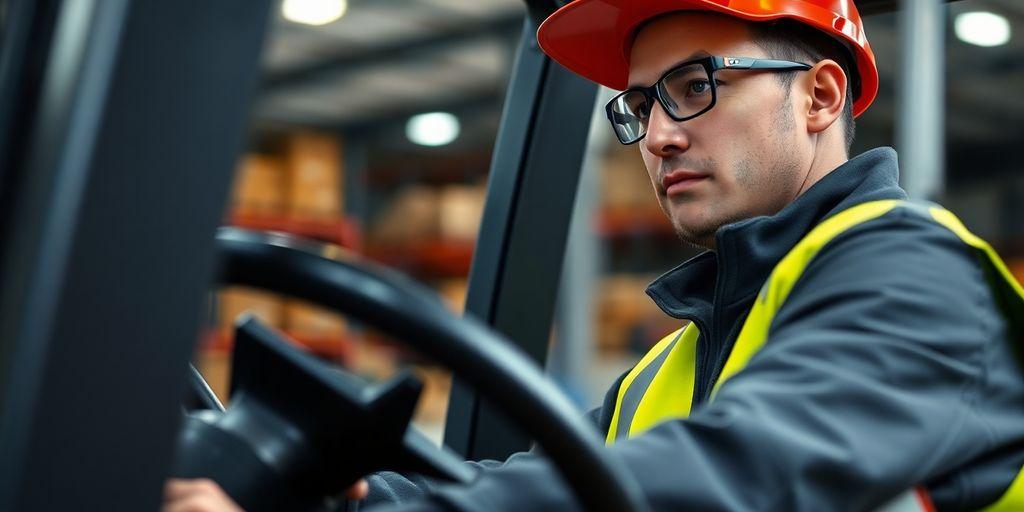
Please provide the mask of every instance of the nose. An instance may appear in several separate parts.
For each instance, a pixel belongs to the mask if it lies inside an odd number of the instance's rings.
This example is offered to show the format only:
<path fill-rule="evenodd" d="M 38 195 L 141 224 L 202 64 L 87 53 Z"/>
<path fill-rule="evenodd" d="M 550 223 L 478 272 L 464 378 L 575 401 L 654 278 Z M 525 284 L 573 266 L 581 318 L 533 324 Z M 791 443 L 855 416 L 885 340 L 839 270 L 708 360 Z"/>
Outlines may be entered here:
<path fill-rule="evenodd" d="M 646 148 L 651 154 L 661 157 L 668 157 L 685 152 L 689 147 L 689 138 L 682 124 L 672 119 L 663 109 L 660 103 L 656 101 L 652 105 L 644 142 Z"/>

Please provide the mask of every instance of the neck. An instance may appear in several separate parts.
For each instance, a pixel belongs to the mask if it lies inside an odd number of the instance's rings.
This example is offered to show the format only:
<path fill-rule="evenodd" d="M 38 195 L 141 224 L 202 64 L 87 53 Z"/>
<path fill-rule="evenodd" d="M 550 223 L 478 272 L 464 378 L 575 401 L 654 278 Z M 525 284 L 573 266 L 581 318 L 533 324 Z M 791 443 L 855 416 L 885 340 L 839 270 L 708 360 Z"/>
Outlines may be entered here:
<path fill-rule="evenodd" d="M 818 181 L 825 176 L 848 160 L 848 153 L 843 147 L 836 145 L 826 145 L 823 147 L 819 147 L 820 151 L 816 151 L 811 160 L 806 178 L 795 196 L 797 197 L 801 195 Z"/>

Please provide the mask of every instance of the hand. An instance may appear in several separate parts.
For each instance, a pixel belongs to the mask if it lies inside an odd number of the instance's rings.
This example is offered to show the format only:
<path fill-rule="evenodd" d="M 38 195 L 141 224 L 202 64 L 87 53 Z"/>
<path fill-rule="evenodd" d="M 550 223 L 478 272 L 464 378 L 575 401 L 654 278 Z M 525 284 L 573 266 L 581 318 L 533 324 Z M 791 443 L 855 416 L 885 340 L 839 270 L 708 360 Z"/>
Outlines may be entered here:
<path fill-rule="evenodd" d="M 192 480 L 178 479 L 170 479 L 165 486 L 164 501 L 161 512 L 244 512 L 216 483 L 208 479 L 196 479 Z M 365 498 L 369 489 L 367 482 L 361 479 L 350 487 L 346 492 L 346 498 L 353 500 L 361 500 Z"/>
<path fill-rule="evenodd" d="M 244 512 L 216 483 L 208 479 L 187 480 L 183 479 L 169 479 L 165 486 L 164 493 L 164 502 L 160 512 Z"/>

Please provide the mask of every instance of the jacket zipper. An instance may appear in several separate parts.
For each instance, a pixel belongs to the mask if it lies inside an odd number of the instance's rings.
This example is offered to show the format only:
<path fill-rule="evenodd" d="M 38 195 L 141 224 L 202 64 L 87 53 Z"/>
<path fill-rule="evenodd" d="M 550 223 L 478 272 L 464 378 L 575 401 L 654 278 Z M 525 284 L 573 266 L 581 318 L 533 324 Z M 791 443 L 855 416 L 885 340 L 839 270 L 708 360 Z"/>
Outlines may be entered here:
<path fill-rule="evenodd" d="M 707 325 L 695 318 L 690 320 L 697 325 L 700 335 L 697 341 L 696 356 L 695 382 L 693 395 L 691 399 L 691 409 L 693 409 L 703 401 L 703 380 L 702 376 L 706 373 L 706 369 L 709 350 L 710 331 L 707 329 Z"/>
<path fill-rule="evenodd" d="M 718 335 L 720 330 L 720 301 L 722 293 L 723 271 L 723 259 L 720 252 L 716 256 L 717 262 L 715 287 L 712 302 L 711 329 L 706 331 L 703 324 L 698 324 L 704 343 L 698 342 L 697 353 L 697 362 L 695 376 L 694 396 L 692 400 L 692 409 L 706 402 L 705 398 L 708 392 L 712 358 L 717 359 L 717 355 L 721 350 L 721 344 Z"/>

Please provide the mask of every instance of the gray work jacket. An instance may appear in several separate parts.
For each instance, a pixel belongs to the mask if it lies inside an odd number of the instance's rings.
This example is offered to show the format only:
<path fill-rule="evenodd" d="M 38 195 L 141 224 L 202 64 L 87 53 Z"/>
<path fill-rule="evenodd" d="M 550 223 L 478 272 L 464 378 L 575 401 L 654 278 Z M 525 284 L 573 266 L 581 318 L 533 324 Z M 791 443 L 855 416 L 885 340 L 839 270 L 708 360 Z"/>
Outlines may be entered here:
<path fill-rule="evenodd" d="M 722 227 L 716 235 L 717 250 L 696 256 L 656 280 L 646 291 L 666 314 L 708 326 L 699 339 L 693 413 L 685 420 L 668 421 L 611 447 L 635 476 L 655 510 L 806 511 L 871 510 L 902 491 L 923 483 L 939 510 L 976 510 L 999 498 L 1024 464 L 1024 377 L 1008 338 L 1007 327 L 972 249 L 937 224 L 899 209 L 850 230 L 826 245 L 806 269 L 775 318 L 765 347 L 709 401 L 710 393 L 755 296 L 776 263 L 822 219 L 861 202 L 902 198 L 895 151 L 882 147 L 863 154 L 838 167 L 776 215 L 745 220 Z M 485 463 L 480 477 L 471 486 L 435 486 L 389 474 L 371 477 L 372 501 L 399 502 L 388 511 L 454 510 L 465 511 L 580 510 L 554 467 L 541 456 L 519 453 L 504 463 Z M 593 416 L 602 432 L 608 428 L 621 377 Z"/>

